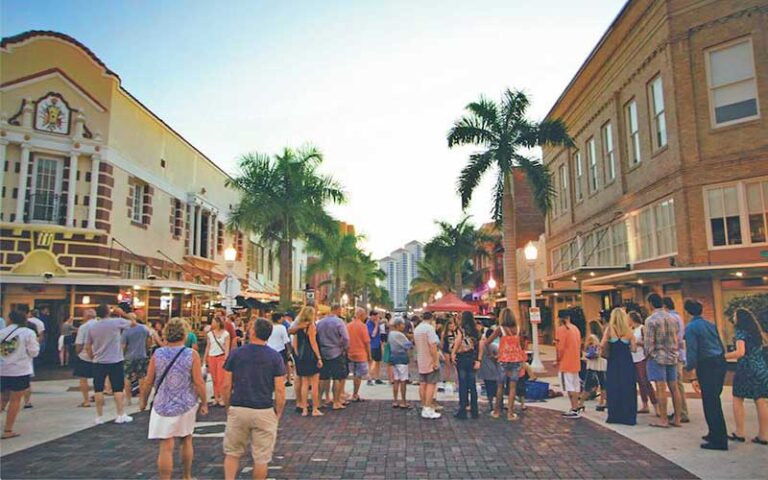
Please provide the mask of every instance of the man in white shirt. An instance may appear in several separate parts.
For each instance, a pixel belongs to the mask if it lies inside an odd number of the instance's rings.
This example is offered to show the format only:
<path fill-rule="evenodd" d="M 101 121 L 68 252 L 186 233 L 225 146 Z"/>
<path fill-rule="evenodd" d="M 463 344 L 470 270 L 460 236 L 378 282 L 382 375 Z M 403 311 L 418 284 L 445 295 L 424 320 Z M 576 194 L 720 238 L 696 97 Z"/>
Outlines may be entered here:
<path fill-rule="evenodd" d="M 20 311 L 12 311 L 10 317 L 12 324 L 0 330 L 0 378 L 0 389 L 2 393 L 2 410 L 9 406 L 2 436 L 3 440 L 19 436 L 13 430 L 14 424 L 20 409 L 21 401 L 30 384 L 30 378 L 33 372 L 32 360 L 39 354 L 39 347 L 36 334 L 27 326 L 26 315 Z"/>
<path fill-rule="evenodd" d="M 280 354 L 285 364 L 286 368 L 288 367 L 288 347 L 291 341 L 286 328 L 282 323 L 282 315 L 278 313 L 273 313 L 271 319 L 273 326 L 271 334 L 267 342 L 267 345 Z"/>
<path fill-rule="evenodd" d="M 421 417 L 428 419 L 439 419 L 442 415 L 435 411 L 434 400 L 436 385 L 440 379 L 439 338 L 436 333 L 432 312 L 424 312 L 421 321 L 414 331 L 414 340 L 418 369 L 420 376 L 420 382 L 419 386 L 422 408 Z"/>
<path fill-rule="evenodd" d="M 39 355 L 44 354 L 46 345 L 45 338 L 45 323 L 37 317 L 38 313 L 38 309 L 34 309 L 27 312 L 27 322 L 33 326 L 33 330 L 36 332 L 39 345 Z M 31 401 L 32 390 L 30 386 L 26 391 L 24 395 L 24 409 L 33 408 Z M 35 376 L 33 372 L 31 376 Z"/>
<path fill-rule="evenodd" d="M 78 406 L 82 407 L 90 407 L 88 378 L 93 378 L 93 367 L 92 358 L 84 347 L 85 341 L 88 331 L 93 324 L 96 315 L 95 310 L 88 308 L 83 313 L 83 320 L 77 331 L 75 342 L 75 350 L 77 354 L 77 359 L 74 366 L 73 376 L 79 377 L 79 387 L 84 401 Z"/>

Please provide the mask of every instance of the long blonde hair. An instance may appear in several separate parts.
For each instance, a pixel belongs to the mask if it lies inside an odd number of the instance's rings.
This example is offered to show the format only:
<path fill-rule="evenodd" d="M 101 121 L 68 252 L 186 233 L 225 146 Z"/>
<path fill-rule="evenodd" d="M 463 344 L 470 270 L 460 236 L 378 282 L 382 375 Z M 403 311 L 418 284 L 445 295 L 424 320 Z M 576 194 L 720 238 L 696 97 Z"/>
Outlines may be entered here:
<path fill-rule="evenodd" d="M 629 323 L 629 318 L 626 312 L 621 308 L 618 307 L 613 309 L 610 317 L 609 326 L 616 335 L 620 338 L 626 337 L 631 335 L 633 331 Z"/>
<path fill-rule="evenodd" d="M 297 317 L 297 323 L 300 327 L 305 324 L 314 325 L 316 317 L 315 312 L 315 308 L 310 306 L 304 306 L 300 311 Z"/>

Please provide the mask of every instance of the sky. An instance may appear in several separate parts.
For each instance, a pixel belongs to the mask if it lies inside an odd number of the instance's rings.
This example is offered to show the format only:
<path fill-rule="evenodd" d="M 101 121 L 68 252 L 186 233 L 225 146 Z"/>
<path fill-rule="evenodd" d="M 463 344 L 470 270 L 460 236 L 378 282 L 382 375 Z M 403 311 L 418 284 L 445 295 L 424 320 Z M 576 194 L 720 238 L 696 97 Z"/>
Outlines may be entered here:
<path fill-rule="evenodd" d="M 323 172 L 332 175 L 344 186 L 349 202 L 329 209 L 336 218 L 351 223 L 366 237 L 365 246 L 378 259 L 412 240 L 426 241 L 436 233 L 434 219 L 456 221 L 463 216 L 455 185 L 459 172 L 476 147 L 447 148 L 446 134 L 454 121 L 462 115 L 464 106 L 482 95 L 498 100 L 505 88 L 525 90 L 531 100 L 529 119 L 542 120 L 624 4 L 625 0 L 573 0 L 265 1 L 140 0 L 124 1 L 76 0 L 60 1 L 0 0 L 0 32 L 4 37 L 32 29 L 56 30 L 79 39 L 121 77 L 123 86 L 227 172 L 236 173 L 239 156 L 248 152 L 277 153 L 285 146 L 316 145 L 324 154 Z M 467 212 L 478 225 L 490 220 L 492 177 L 483 180 Z"/>

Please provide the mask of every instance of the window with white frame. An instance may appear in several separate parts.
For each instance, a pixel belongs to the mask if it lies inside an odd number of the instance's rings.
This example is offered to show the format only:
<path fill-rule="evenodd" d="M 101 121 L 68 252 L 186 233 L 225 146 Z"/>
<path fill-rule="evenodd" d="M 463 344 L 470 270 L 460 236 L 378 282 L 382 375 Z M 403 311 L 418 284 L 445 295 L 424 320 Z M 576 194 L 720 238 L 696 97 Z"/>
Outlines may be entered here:
<path fill-rule="evenodd" d="M 708 75 L 710 107 L 713 126 L 722 126 L 757 118 L 759 113 L 752 41 L 748 38 L 735 41 L 724 46 L 711 49 L 706 52 Z"/>
<path fill-rule="evenodd" d="M 634 259 L 633 262 L 637 262 L 668 255 L 676 253 L 677 249 L 676 226 L 674 208 L 674 200 L 670 198 L 642 210 L 630 218 L 630 226 L 632 233 Z"/>
<path fill-rule="evenodd" d="M 595 251 L 593 255 L 596 259 L 596 264 L 600 266 L 608 266 L 616 264 L 614 263 L 611 257 L 612 253 L 612 246 L 611 241 L 610 228 L 606 227 L 598 230 L 595 234 Z"/>
<path fill-rule="evenodd" d="M 559 181 L 559 208 L 560 212 L 564 212 L 568 210 L 569 194 L 568 169 L 567 164 L 559 165 L 558 173 Z"/>
<path fill-rule="evenodd" d="M 575 192 L 576 202 L 583 200 L 583 192 L 582 188 L 583 180 L 583 168 L 581 154 L 579 151 L 576 151 L 574 155 L 575 186 Z"/>
<path fill-rule="evenodd" d="M 552 273 L 559 273 L 569 271 L 578 268 L 580 265 L 577 239 L 573 239 L 552 250 Z"/>
<path fill-rule="evenodd" d="M 658 149 L 667 145 L 667 131 L 665 113 L 665 105 L 664 101 L 662 80 L 661 76 L 657 76 L 649 85 L 649 96 L 651 104 L 651 110 L 653 117 L 654 139 L 654 149 Z"/>
<path fill-rule="evenodd" d="M 126 279 L 133 278 L 132 273 L 132 267 L 133 265 L 129 262 L 121 262 L 120 265 L 121 273 L 121 277 Z"/>
<path fill-rule="evenodd" d="M 587 156 L 589 172 L 589 184 L 590 192 L 593 193 L 597 191 L 599 187 L 598 170 L 597 164 L 596 145 L 594 137 L 591 137 L 587 142 Z"/>
<path fill-rule="evenodd" d="M 145 185 L 143 184 L 135 184 L 133 189 L 132 206 L 131 221 L 138 223 L 143 223 L 143 211 L 144 203 Z"/>
<path fill-rule="evenodd" d="M 601 129 L 602 143 L 603 159 L 606 172 L 606 183 L 613 181 L 616 176 L 616 166 L 615 153 L 612 135 L 612 127 L 610 122 L 607 122 Z"/>
<path fill-rule="evenodd" d="M 590 232 L 590 233 L 582 237 L 582 245 L 583 261 L 580 266 L 597 266 L 597 259 L 595 253 L 595 247 L 596 237 L 595 232 Z"/>
<path fill-rule="evenodd" d="M 627 127 L 627 134 L 628 136 L 627 143 L 629 151 L 629 161 L 630 165 L 637 165 L 641 160 L 640 148 L 639 127 L 637 105 L 635 100 L 631 100 L 625 107 L 625 112 Z"/>
<path fill-rule="evenodd" d="M 758 245 L 768 243 L 768 178 L 741 182 L 734 184 L 706 188 L 704 193 L 707 209 L 710 245 L 714 247 L 719 247 L 745 245 Z"/>
<path fill-rule="evenodd" d="M 627 265 L 629 256 L 628 251 L 627 230 L 626 223 L 623 221 L 613 224 L 610 228 L 610 232 L 613 257 L 613 265 Z"/>
<path fill-rule="evenodd" d="M 147 270 L 146 265 L 142 264 L 135 264 L 133 267 L 133 278 L 141 279 L 145 279 L 146 277 L 146 272 Z"/>
<path fill-rule="evenodd" d="M 62 199 L 63 167 L 63 159 L 35 156 L 30 201 L 29 220 L 33 222 L 58 223 L 63 219 L 63 210 L 66 206 L 65 200 Z"/>

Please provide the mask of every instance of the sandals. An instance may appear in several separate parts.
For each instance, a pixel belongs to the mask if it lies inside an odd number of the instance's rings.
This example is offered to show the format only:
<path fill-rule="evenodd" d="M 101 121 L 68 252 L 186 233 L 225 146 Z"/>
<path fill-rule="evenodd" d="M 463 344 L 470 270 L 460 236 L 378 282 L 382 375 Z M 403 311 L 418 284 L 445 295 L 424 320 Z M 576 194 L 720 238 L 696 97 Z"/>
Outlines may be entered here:
<path fill-rule="evenodd" d="M 747 440 L 745 439 L 747 438 L 738 436 L 734 433 L 731 433 L 728 437 L 729 440 L 738 442 L 743 443 Z"/>
<path fill-rule="evenodd" d="M 91 404 L 89 403 L 80 403 L 79 405 L 78 403 L 78 408 L 90 408 L 91 406 Z"/>
<path fill-rule="evenodd" d="M 752 443 L 763 445 L 768 445 L 768 441 L 760 439 L 760 438 L 756 436 L 752 439 Z"/>
<path fill-rule="evenodd" d="M 507 420 L 510 421 L 514 421 L 518 420 L 519 417 L 518 416 L 516 413 L 512 413 L 512 414 L 507 415 Z"/>
<path fill-rule="evenodd" d="M 9 430 L 4 430 L 1 437 L 0 438 L 5 439 L 3 440 L 18 437 L 21 435 L 17 433 Z"/>

